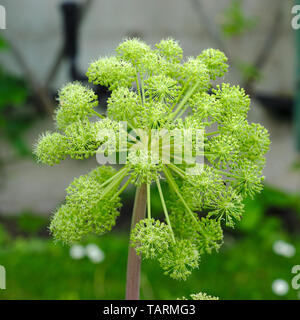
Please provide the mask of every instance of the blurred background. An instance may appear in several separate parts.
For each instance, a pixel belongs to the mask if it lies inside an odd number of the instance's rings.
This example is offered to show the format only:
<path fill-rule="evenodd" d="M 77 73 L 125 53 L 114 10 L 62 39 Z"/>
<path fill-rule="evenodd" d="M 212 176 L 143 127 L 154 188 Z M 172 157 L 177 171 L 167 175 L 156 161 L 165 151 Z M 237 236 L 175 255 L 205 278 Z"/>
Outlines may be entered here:
<path fill-rule="evenodd" d="M 272 142 L 265 170 L 265 188 L 254 200 L 245 200 L 246 210 L 242 221 L 235 230 L 225 230 L 224 244 L 219 253 L 204 256 L 199 268 L 187 281 L 179 283 L 164 276 L 158 264 L 145 260 L 142 267 L 141 294 L 143 299 L 174 299 L 201 291 L 227 299 L 300 299 L 300 291 L 292 288 L 292 267 L 300 263 L 300 94 L 298 80 L 300 73 L 300 31 L 293 30 L 291 9 L 297 2 L 290 0 L 151 0 L 98 0 L 76 1 L 2 0 L 1 4 L 6 8 L 6 29 L 0 31 L 0 265 L 5 266 L 7 274 L 7 290 L 0 290 L 0 299 L 124 299 L 128 237 L 134 190 L 129 188 L 123 195 L 123 207 L 117 226 L 111 233 L 100 238 L 89 238 L 83 243 L 71 248 L 54 243 L 48 232 L 50 214 L 64 201 L 65 189 L 74 178 L 97 166 L 96 158 L 83 161 L 66 160 L 59 165 L 49 168 L 36 163 L 32 154 L 32 146 L 40 133 L 54 129 L 52 113 L 56 106 L 57 90 L 67 82 L 75 80 L 86 81 L 85 72 L 90 62 L 101 56 L 110 55 L 124 37 L 138 37 L 153 45 L 163 38 L 172 37 L 180 42 L 186 56 L 197 55 L 204 49 L 211 47 L 224 51 L 229 58 L 230 70 L 224 80 L 244 87 L 252 99 L 252 107 L 248 121 L 261 123 L 269 130 Z M 109 93 L 105 87 L 96 87 L 101 105 L 104 109 Z M 159 218 L 162 210 L 157 197 L 153 204 L 155 213 Z"/>

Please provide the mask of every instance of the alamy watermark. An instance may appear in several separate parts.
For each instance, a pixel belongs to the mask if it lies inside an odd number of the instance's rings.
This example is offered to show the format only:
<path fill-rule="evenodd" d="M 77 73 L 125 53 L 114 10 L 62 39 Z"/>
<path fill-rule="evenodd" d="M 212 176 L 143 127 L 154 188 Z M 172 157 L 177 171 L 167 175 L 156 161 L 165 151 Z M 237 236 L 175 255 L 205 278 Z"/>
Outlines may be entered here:
<path fill-rule="evenodd" d="M 159 164 L 157 163 L 168 164 L 172 163 L 177 164 L 186 164 L 192 166 L 186 173 L 192 175 L 198 174 L 204 163 L 204 129 L 158 129 L 144 130 L 139 127 L 128 132 L 126 122 L 119 122 L 118 134 L 114 129 L 101 129 L 98 131 L 97 138 L 101 145 L 96 154 L 97 162 L 102 165 L 109 164 L 126 164 L 129 162 L 132 164 L 140 163 Z"/>
<path fill-rule="evenodd" d="M 300 289 L 300 265 L 294 265 L 291 271 L 292 274 L 296 274 L 295 275 L 292 279 L 292 288 L 296 290 Z"/>
<path fill-rule="evenodd" d="M 294 5 L 292 8 L 291 13 L 296 16 L 294 16 L 291 21 L 291 25 L 294 30 L 298 30 L 300 27 L 300 5 Z"/>
<path fill-rule="evenodd" d="M 0 5 L 0 30 L 5 30 L 6 28 L 6 10 L 4 6 L 2 5 Z"/>
<path fill-rule="evenodd" d="M 0 265 L 0 291 L 1 289 L 4 290 L 6 289 L 6 271 L 4 267 Z"/>

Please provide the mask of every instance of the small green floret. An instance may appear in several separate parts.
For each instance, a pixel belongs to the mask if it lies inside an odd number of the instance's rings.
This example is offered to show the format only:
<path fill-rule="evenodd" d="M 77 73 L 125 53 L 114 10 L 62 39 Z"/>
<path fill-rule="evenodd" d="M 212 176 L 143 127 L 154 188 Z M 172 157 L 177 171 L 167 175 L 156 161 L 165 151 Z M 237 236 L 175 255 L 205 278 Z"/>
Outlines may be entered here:
<path fill-rule="evenodd" d="M 158 257 L 162 255 L 169 247 L 172 241 L 171 233 L 169 227 L 165 223 L 161 223 L 160 221 L 148 218 L 140 221 L 135 227 L 132 231 L 131 236 L 131 244 L 136 250 L 137 254 L 141 254 L 143 258 L 148 259 L 153 259 Z"/>
<path fill-rule="evenodd" d="M 165 253 L 159 260 L 161 267 L 165 270 L 165 274 L 168 274 L 171 278 L 179 280 L 185 280 L 191 273 L 193 269 L 198 268 L 199 256 L 196 246 L 192 244 L 189 240 L 179 240 L 169 249 Z"/>

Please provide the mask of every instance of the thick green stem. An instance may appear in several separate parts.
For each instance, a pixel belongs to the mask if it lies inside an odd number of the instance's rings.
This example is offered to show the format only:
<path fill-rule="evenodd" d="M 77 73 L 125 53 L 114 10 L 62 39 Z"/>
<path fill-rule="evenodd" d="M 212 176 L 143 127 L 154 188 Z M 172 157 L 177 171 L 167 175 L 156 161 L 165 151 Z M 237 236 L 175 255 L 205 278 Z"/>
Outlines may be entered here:
<path fill-rule="evenodd" d="M 128 257 L 127 268 L 126 296 L 126 300 L 139 300 L 140 282 L 140 276 L 141 258 L 136 253 L 135 249 L 129 245 Z M 141 186 L 137 187 L 136 192 L 134 204 L 131 227 L 131 231 L 135 227 L 136 223 L 137 223 L 145 217 L 147 196 L 147 186 L 144 182 Z"/>

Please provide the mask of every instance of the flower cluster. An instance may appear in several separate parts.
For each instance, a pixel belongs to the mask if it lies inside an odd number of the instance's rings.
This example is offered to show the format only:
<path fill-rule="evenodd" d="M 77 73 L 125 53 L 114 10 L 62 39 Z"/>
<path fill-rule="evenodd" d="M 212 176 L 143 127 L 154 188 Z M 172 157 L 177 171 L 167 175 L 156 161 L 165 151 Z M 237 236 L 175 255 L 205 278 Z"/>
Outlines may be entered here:
<path fill-rule="evenodd" d="M 108 166 L 103 166 L 95 169 L 88 174 L 75 179 L 67 189 L 66 203 L 61 206 L 56 212 L 51 222 L 50 229 L 55 238 L 66 243 L 73 243 L 79 241 L 85 236 L 92 233 L 100 235 L 110 230 L 115 225 L 119 212 L 121 206 L 120 199 L 116 194 L 117 185 L 113 188 L 103 187 L 106 181 L 114 176 L 115 170 Z"/>
<path fill-rule="evenodd" d="M 201 292 L 194 294 L 190 294 L 191 299 L 187 299 L 186 297 L 181 297 L 183 298 L 177 300 L 219 300 L 219 297 L 212 296 L 207 294 L 208 293 Z"/>
<path fill-rule="evenodd" d="M 136 248 L 136 252 L 143 255 L 146 258 L 154 259 L 161 255 L 171 244 L 171 239 L 170 230 L 168 226 L 164 223 L 159 221 L 152 218 L 142 219 L 139 223 L 137 223 L 131 235 L 131 239 L 132 245 Z"/>
<path fill-rule="evenodd" d="M 120 153 L 124 151 L 117 143 L 117 139 L 111 140 L 110 136 L 114 134 L 118 137 L 120 132 L 119 121 L 127 121 L 126 144 L 130 149 L 126 154 L 126 164 L 117 171 L 107 166 L 97 168 L 89 174 L 75 179 L 67 191 L 66 202 L 55 212 L 50 229 L 55 237 L 68 243 L 79 241 L 89 233 L 102 234 L 112 228 L 119 213 L 120 201 L 119 196 L 129 184 L 147 186 L 147 217 L 136 224 L 131 233 L 131 244 L 143 258 L 156 259 L 166 274 L 175 279 L 186 279 L 199 264 L 201 255 L 220 249 L 223 237 L 222 228 L 224 224 L 232 228 L 243 215 L 243 199 L 247 196 L 252 197 L 262 189 L 262 171 L 270 142 L 267 130 L 258 124 L 248 123 L 247 114 L 250 107 L 250 99 L 242 88 L 225 83 L 218 85 L 214 82 L 228 71 L 227 58 L 220 50 L 206 49 L 199 56 L 183 59 L 183 52 L 178 42 L 171 39 L 164 39 L 153 48 L 138 39 L 127 39 L 117 47 L 115 56 L 101 58 L 91 64 L 87 72 L 90 82 L 108 87 L 111 91 L 106 115 L 99 114 L 95 109 L 97 105 L 97 97 L 93 91 L 77 82 L 69 84 L 59 92 L 59 106 L 54 117 L 58 132 L 42 134 L 35 148 L 35 153 L 39 161 L 49 165 L 54 165 L 67 158 L 82 159 L 95 155 L 97 150 L 108 143 L 117 145 L 113 152 L 106 146 L 106 153 Z M 180 149 L 172 130 L 183 131 L 188 129 L 193 133 L 202 129 L 203 139 L 200 150 L 197 146 L 197 140 L 193 135 L 191 155 L 200 153 L 204 160 L 204 164 L 201 168 L 185 159 L 177 160 L 187 152 Z M 151 187 L 157 187 L 165 219 L 164 223 L 151 217 Z M 150 133 L 156 129 L 164 131 L 162 138 L 170 138 L 165 146 Z M 151 145 L 157 146 L 157 153 L 153 154 Z M 167 151 L 170 151 L 170 161 L 165 161 Z M 107 129 L 108 134 L 99 134 L 101 129 Z M 194 175 L 188 174 L 192 168 Z M 162 179 L 167 183 L 161 184 Z"/>

